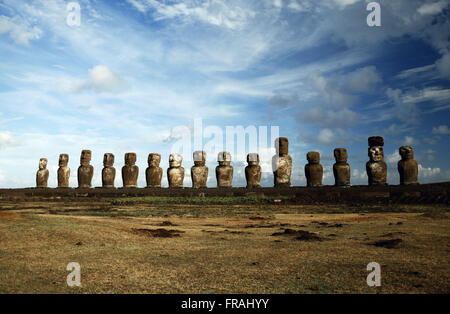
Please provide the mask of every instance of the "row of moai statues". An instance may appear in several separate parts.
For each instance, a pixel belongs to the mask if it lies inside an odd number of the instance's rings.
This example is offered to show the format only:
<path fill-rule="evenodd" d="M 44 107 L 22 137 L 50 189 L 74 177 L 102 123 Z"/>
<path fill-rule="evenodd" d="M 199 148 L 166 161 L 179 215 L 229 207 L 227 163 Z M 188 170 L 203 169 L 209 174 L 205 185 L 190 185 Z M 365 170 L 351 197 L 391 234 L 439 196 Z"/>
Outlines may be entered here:
<path fill-rule="evenodd" d="M 383 138 L 379 136 L 373 136 L 368 139 L 369 146 L 368 155 L 370 159 L 366 165 L 366 169 L 370 186 L 387 184 L 387 168 L 384 158 L 383 148 L 384 144 Z M 282 137 L 275 141 L 276 154 L 272 159 L 275 187 L 291 187 L 292 159 L 288 152 L 288 138 Z M 418 184 L 418 165 L 414 158 L 413 149 L 409 146 L 402 146 L 399 150 L 402 159 L 397 163 L 401 185 Z M 335 180 L 335 186 L 350 187 L 350 166 L 347 162 L 348 154 L 346 148 L 335 148 L 334 155 L 336 162 L 333 166 L 333 172 Z M 195 151 L 193 155 L 194 159 L 194 165 L 191 169 L 192 188 L 207 188 L 208 168 L 206 164 L 206 151 Z M 308 162 L 305 166 L 305 174 L 308 187 L 317 187 L 322 186 L 323 168 L 320 162 L 320 154 L 316 152 L 307 152 L 307 158 Z M 217 187 L 232 187 L 233 171 L 231 164 L 231 153 L 222 151 L 218 156 L 218 165 L 216 169 Z M 184 187 L 184 169 L 182 165 L 182 156 L 178 154 L 171 154 L 169 158 L 169 167 L 166 171 L 170 188 Z M 83 150 L 81 154 L 80 163 L 78 170 L 78 188 L 90 188 L 95 168 L 90 164 L 92 154 L 90 150 Z M 161 187 L 163 171 L 159 166 L 161 159 L 161 154 L 151 152 L 148 156 L 148 167 L 146 171 L 146 177 L 147 187 Z M 247 183 L 247 188 L 260 188 L 261 170 L 259 155 L 255 153 L 251 153 L 246 156 L 248 165 L 245 169 L 245 175 Z M 125 153 L 125 164 L 122 168 L 122 175 L 123 187 L 137 187 L 139 169 L 136 165 L 136 153 Z M 106 153 L 103 161 L 104 167 L 102 171 L 102 188 L 113 188 L 116 175 L 116 171 L 114 167 L 114 154 Z M 58 187 L 69 187 L 70 170 L 68 166 L 69 157 L 66 153 L 59 156 Z M 41 158 L 39 164 L 39 169 L 36 176 L 37 187 L 47 187 L 49 173 L 47 169 L 47 159 Z"/>

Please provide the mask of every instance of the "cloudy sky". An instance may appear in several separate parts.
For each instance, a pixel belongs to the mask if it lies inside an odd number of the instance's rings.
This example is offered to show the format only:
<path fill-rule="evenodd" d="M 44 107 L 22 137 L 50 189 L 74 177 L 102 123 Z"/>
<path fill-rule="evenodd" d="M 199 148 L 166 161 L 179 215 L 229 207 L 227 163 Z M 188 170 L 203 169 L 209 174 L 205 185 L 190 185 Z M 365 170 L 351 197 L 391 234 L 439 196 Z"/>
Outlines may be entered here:
<path fill-rule="evenodd" d="M 367 136 L 384 135 L 389 184 L 398 184 L 399 178 L 396 167 L 399 146 L 412 145 L 419 164 L 419 182 L 450 181 L 450 43 L 450 0 L 396 0 L 378 1 L 381 7 L 381 27 L 369 27 L 366 21 L 368 0 L 197 0 L 177 1 L 135 0 L 119 1 L 79 0 L 81 18 L 79 26 L 68 24 L 67 0 L 0 0 L 0 187 L 34 187 L 39 158 L 48 157 L 50 174 L 49 186 L 55 187 L 59 153 L 70 154 L 71 185 L 75 187 L 81 149 L 92 149 L 92 164 L 95 168 L 93 186 L 100 186 L 103 154 L 110 151 L 116 155 L 115 169 L 122 168 L 124 152 L 137 152 L 140 171 L 139 185 L 144 186 L 147 155 L 151 152 L 162 153 L 161 167 L 167 168 L 169 155 L 181 138 L 193 130 L 194 120 L 201 119 L 203 127 L 225 132 L 227 126 L 279 127 L 279 135 L 289 137 L 293 168 L 293 185 L 305 185 L 304 167 L 308 150 L 321 152 L 325 184 L 332 184 L 332 155 L 334 147 L 347 147 L 353 184 L 366 184 Z M 260 148 L 264 170 L 262 184 L 270 187 L 274 179 L 268 167 L 273 150 Z M 244 156 L 232 156 L 235 169 L 234 186 L 244 186 Z M 209 154 L 209 186 L 215 186 L 214 168 L 216 155 Z M 193 157 L 184 155 L 186 174 L 185 186 L 191 186 L 189 174 Z M 203 145 L 209 141 L 207 134 L 203 138 Z M 119 175 L 115 186 L 122 186 Z M 164 174 L 163 184 L 168 185 Z"/>

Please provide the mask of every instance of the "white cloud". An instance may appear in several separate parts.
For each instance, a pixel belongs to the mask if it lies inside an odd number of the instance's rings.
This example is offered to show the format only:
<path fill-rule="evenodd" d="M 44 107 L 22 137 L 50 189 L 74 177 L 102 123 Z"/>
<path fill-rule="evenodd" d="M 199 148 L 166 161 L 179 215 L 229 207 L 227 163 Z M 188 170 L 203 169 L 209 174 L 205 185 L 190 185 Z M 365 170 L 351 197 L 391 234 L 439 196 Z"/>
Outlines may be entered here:
<path fill-rule="evenodd" d="M 42 30 L 38 27 L 29 25 L 29 23 L 17 17 L 10 18 L 6 16 L 0 15 L 0 34 L 8 33 L 11 38 L 16 44 L 23 45 L 28 45 L 30 40 L 35 40 L 40 38 L 42 34 Z"/>
<path fill-rule="evenodd" d="M 334 1 L 339 7 L 344 8 L 349 5 L 351 5 L 355 3 L 361 1 L 359 0 L 334 0 Z"/>
<path fill-rule="evenodd" d="M 442 126 L 434 127 L 432 129 L 432 133 L 435 134 L 441 134 L 445 135 L 446 134 L 450 134 L 450 130 L 447 125 L 440 125 Z"/>
<path fill-rule="evenodd" d="M 442 12 L 443 9 L 448 5 L 448 1 L 444 0 L 445 1 L 440 1 L 432 3 L 426 3 L 421 6 L 417 9 L 417 12 L 422 15 L 434 15 Z"/>
<path fill-rule="evenodd" d="M 333 144 L 335 140 L 335 134 L 329 129 L 322 129 L 319 133 L 318 137 L 317 138 L 318 142 L 322 144 L 328 144 L 326 145 Z"/>
<path fill-rule="evenodd" d="M 436 61 L 435 65 L 442 78 L 450 79 L 450 53 L 446 53 L 440 59 Z"/>
<path fill-rule="evenodd" d="M 205 1 L 201 4 L 194 1 L 179 1 L 172 4 L 161 3 L 155 0 L 147 0 L 143 1 L 137 0 L 127 0 L 141 12 L 146 12 L 150 10 L 154 10 L 156 20 L 179 18 L 183 18 L 186 22 L 189 19 L 202 21 L 203 22 L 218 26 L 223 26 L 232 29 L 239 28 L 246 24 L 248 18 L 254 17 L 255 13 L 251 10 L 244 9 L 238 6 L 232 6 L 224 2 L 217 0 L 211 0 Z"/>
<path fill-rule="evenodd" d="M 359 69 L 346 75 L 347 79 L 347 87 L 350 91 L 357 92 L 369 92 L 375 89 L 378 84 L 382 82 L 381 74 L 377 71 L 375 66 L 368 66 Z"/>
<path fill-rule="evenodd" d="M 17 140 L 12 136 L 10 132 L 6 131 L 1 131 L 0 134 L 0 148 L 12 146 L 15 146 L 19 144 Z"/>
<path fill-rule="evenodd" d="M 441 169 L 440 168 L 436 168 L 428 167 L 429 168 L 424 167 L 420 164 L 418 164 L 419 178 L 425 178 L 423 179 L 432 178 L 437 176 L 441 173 Z"/>
<path fill-rule="evenodd" d="M 98 65 L 89 70 L 89 79 L 83 82 L 76 84 L 74 91 L 77 92 L 88 90 L 94 91 L 98 93 L 102 92 L 106 92 L 117 93 L 123 91 L 127 88 L 126 82 L 122 79 L 114 74 L 107 66 L 102 65 Z"/>

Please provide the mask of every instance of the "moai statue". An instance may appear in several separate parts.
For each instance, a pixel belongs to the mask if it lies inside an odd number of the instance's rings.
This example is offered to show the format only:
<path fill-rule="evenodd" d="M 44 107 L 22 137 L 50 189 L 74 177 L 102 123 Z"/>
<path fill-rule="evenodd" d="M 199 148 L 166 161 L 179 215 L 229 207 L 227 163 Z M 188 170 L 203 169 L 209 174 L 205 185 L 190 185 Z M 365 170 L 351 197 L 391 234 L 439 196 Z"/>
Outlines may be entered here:
<path fill-rule="evenodd" d="M 259 159 L 259 154 L 255 153 L 251 153 L 247 155 L 247 160 L 248 166 L 246 166 L 245 171 L 245 175 L 247 184 L 247 188 L 256 188 L 260 187 L 261 173 L 261 167 L 259 164 L 260 160 Z"/>
<path fill-rule="evenodd" d="M 80 160 L 80 164 L 81 164 L 78 169 L 78 175 L 77 173 L 78 181 L 78 188 L 91 188 L 91 184 L 93 176 L 94 171 L 94 167 L 90 164 L 92 152 L 89 150 L 83 150 L 81 154 Z"/>
<path fill-rule="evenodd" d="M 191 173 L 192 185 L 193 188 L 206 188 L 207 186 L 208 172 L 208 167 L 205 165 L 206 161 L 206 152 L 204 151 L 195 151 L 193 154 L 194 161 L 194 165 L 191 169 Z"/>
<path fill-rule="evenodd" d="M 116 173 L 116 169 L 113 167 L 115 158 L 113 154 L 111 153 L 105 153 L 104 156 L 103 163 L 104 167 L 102 170 L 102 187 L 105 188 L 114 188 L 114 184 Z"/>
<path fill-rule="evenodd" d="M 39 188 L 46 188 L 48 185 L 49 171 L 47 168 L 47 164 L 48 162 L 46 158 L 41 158 L 39 162 L 39 169 L 36 174 L 36 186 Z"/>
<path fill-rule="evenodd" d="M 400 177 L 400 185 L 414 185 L 418 184 L 418 163 L 414 159 L 414 152 L 411 146 L 403 146 L 399 148 L 399 152 L 401 156 L 401 160 L 398 163 L 398 170 Z"/>
<path fill-rule="evenodd" d="M 161 187 L 161 178 L 162 180 L 163 168 L 159 167 L 161 159 L 161 155 L 157 153 L 150 153 L 148 156 L 148 166 L 149 166 L 146 170 L 146 178 L 147 186 L 148 188 L 155 187 Z"/>
<path fill-rule="evenodd" d="M 125 164 L 122 168 L 122 173 L 123 187 L 126 188 L 136 188 L 137 186 L 137 182 L 138 178 L 139 170 L 138 166 L 135 165 L 136 161 L 136 153 L 126 153 L 125 156 Z"/>
<path fill-rule="evenodd" d="M 317 187 L 322 186 L 323 171 L 323 167 L 320 163 L 320 153 L 316 152 L 308 152 L 307 155 L 308 164 L 305 165 L 305 174 L 307 181 L 307 186 L 310 187 Z"/>
<path fill-rule="evenodd" d="M 171 188 L 183 188 L 184 176 L 184 169 L 182 166 L 182 156 L 179 154 L 174 153 L 169 156 L 169 167 L 167 170 L 167 175 L 170 189 Z"/>
<path fill-rule="evenodd" d="M 272 159 L 272 167 L 274 175 L 274 187 L 291 187 L 292 160 L 291 155 L 288 155 L 288 149 L 289 143 L 287 137 L 280 137 L 275 140 L 276 155 Z"/>
<path fill-rule="evenodd" d="M 233 172 L 233 168 L 231 165 L 231 154 L 228 152 L 221 152 L 218 154 L 218 158 L 219 166 L 216 167 L 216 172 L 217 186 L 220 187 L 232 187 Z"/>
<path fill-rule="evenodd" d="M 384 141 L 383 137 L 379 136 L 373 136 L 368 139 L 369 148 L 368 151 L 368 155 L 370 159 L 366 164 L 366 169 L 368 177 L 368 182 L 369 186 L 382 185 L 387 185 L 386 181 L 387 177 L 387 166 L 384 160 L 384 150 L 383 152 Z"/>
<path fill-rule="evenodd" d="M 64 188 L 69 187 L 70 169 L 68 166 L 69 159 L 69 155 L 67 154 L 60 154 L 59 159 L 59 168 L 57 172 L 58 176 L 58 187 L 60 188 Z"/>
<path fill-rule="evenodd" d="M 333 166 L 333 171 L 335 179 L 335 186 L 346 187 L 350 187 L 350 166 L 347 162 L 348 156 L 347 150 L 344 148 L 336 148 L 334 151 L 334 155 L 336 162 Z"/>

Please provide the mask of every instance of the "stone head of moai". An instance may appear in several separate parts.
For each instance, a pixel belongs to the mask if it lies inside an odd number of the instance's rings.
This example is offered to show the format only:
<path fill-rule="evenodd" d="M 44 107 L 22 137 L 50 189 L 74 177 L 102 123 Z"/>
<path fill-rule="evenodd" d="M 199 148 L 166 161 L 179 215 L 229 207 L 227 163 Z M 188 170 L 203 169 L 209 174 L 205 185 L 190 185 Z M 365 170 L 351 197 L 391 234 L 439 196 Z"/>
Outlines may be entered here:
<path fill-rule="evenodd" d="M 259 156 L 259 154 L 255 153 L 249 153 L 247 156 L 247 162 L 249 166 L 255 166 L 259 165 L 260 161 Z"/>
<path fill-rule="evenodd" d="M 130 152 L 125 154 L 125 165 L 130 166 L 131 166 L 135 165 L 137 157 L 135 153 Z"/>
<path fill-rule="evenodd" d="M 334 157 L 337 163 L 347 163 L 348 158 L 348 154 L 346 149 L 344 148 L 337 148 L 335 149 L 334 150 Z"/>
<path fill-rule="evenodd" d="M 148 156 L 148 166 L 151 167 L 159 167 L 161 159 L 161 155 L 157 153 L 150 153 Z"/>
<path fill-rule="evenodd" d="M 374 162 L 383 161 L 384 159 L 384 150 L 383 152 L 384 141 L 383 137 L 379 136 L 373 136 L 368 138 L 369 149 L 368 150 L 368 155 L 370 159 L 370 161 Z"/>
<path fill-rule="evenodd" d="M 47 158 L 40 158 L 39 163 L 39 170 L 45 170 L 47 167 L 48 162 Z"/>
<path fill-rule="evenodd" d="M 402 160 L 410 160 L 414 159 L 414 152 L 411 146 L 403 146 L 399 148 L 399 153 L 401 157 Z"/>
<path fill-rule="evenodd" d="M 308 152 L 307 155 L 307 159 L 310 165 L 311 164 L 319 164 L 320 162 L 320 153 L 318 152 Z"/>
<path fill-rule="evenodd" d="M 182 158 L 181 154 L 175 153 L 171 154 L 170 153 L 169 160 L 169 164 L 170 168 L 176 168 L 181 167 L 183 158 Z"/>
<path fill-rule="evenodd" d="M 288 138 L 284 137 L 280 137 L 275 140 L 275 146 L 277 155 L 282 156 L 284 156 L 288 154 L 289 144 Z"/>
<path fill-rule="evenodd" d="M 86 166 L 90 165 L 91 158 L 92 154 L 91 150 L 82 150 L 80 158 L 80 163 L 82 166 Z"/>
<path fill-rule="evenodd" d="M 218 160 L 219 166 L 230 166 L 231 164 L 231 154 L 228 152 L 220 152 L 218 155 Z"/>
<path fill-rule="evenodd" d="M 68 165 L 69 159 L 69 155 L 67 154 L 60 154 L 59 157 L 59 167 L 67 167 Z"/>
<path fill-rule="evenodd" d="M 111 153 L 106 153 L 104 154 L 103 163 L 104 167 L 113 167 L 115 159 L 114 155 Z"/>
<path fill-rule="evenodd" d="M 195 151 L 193 154 L 194 164 L 197 166 L 205 166 L 206 162 L 206 158 L 207 156 L 205 151 Z"/>

